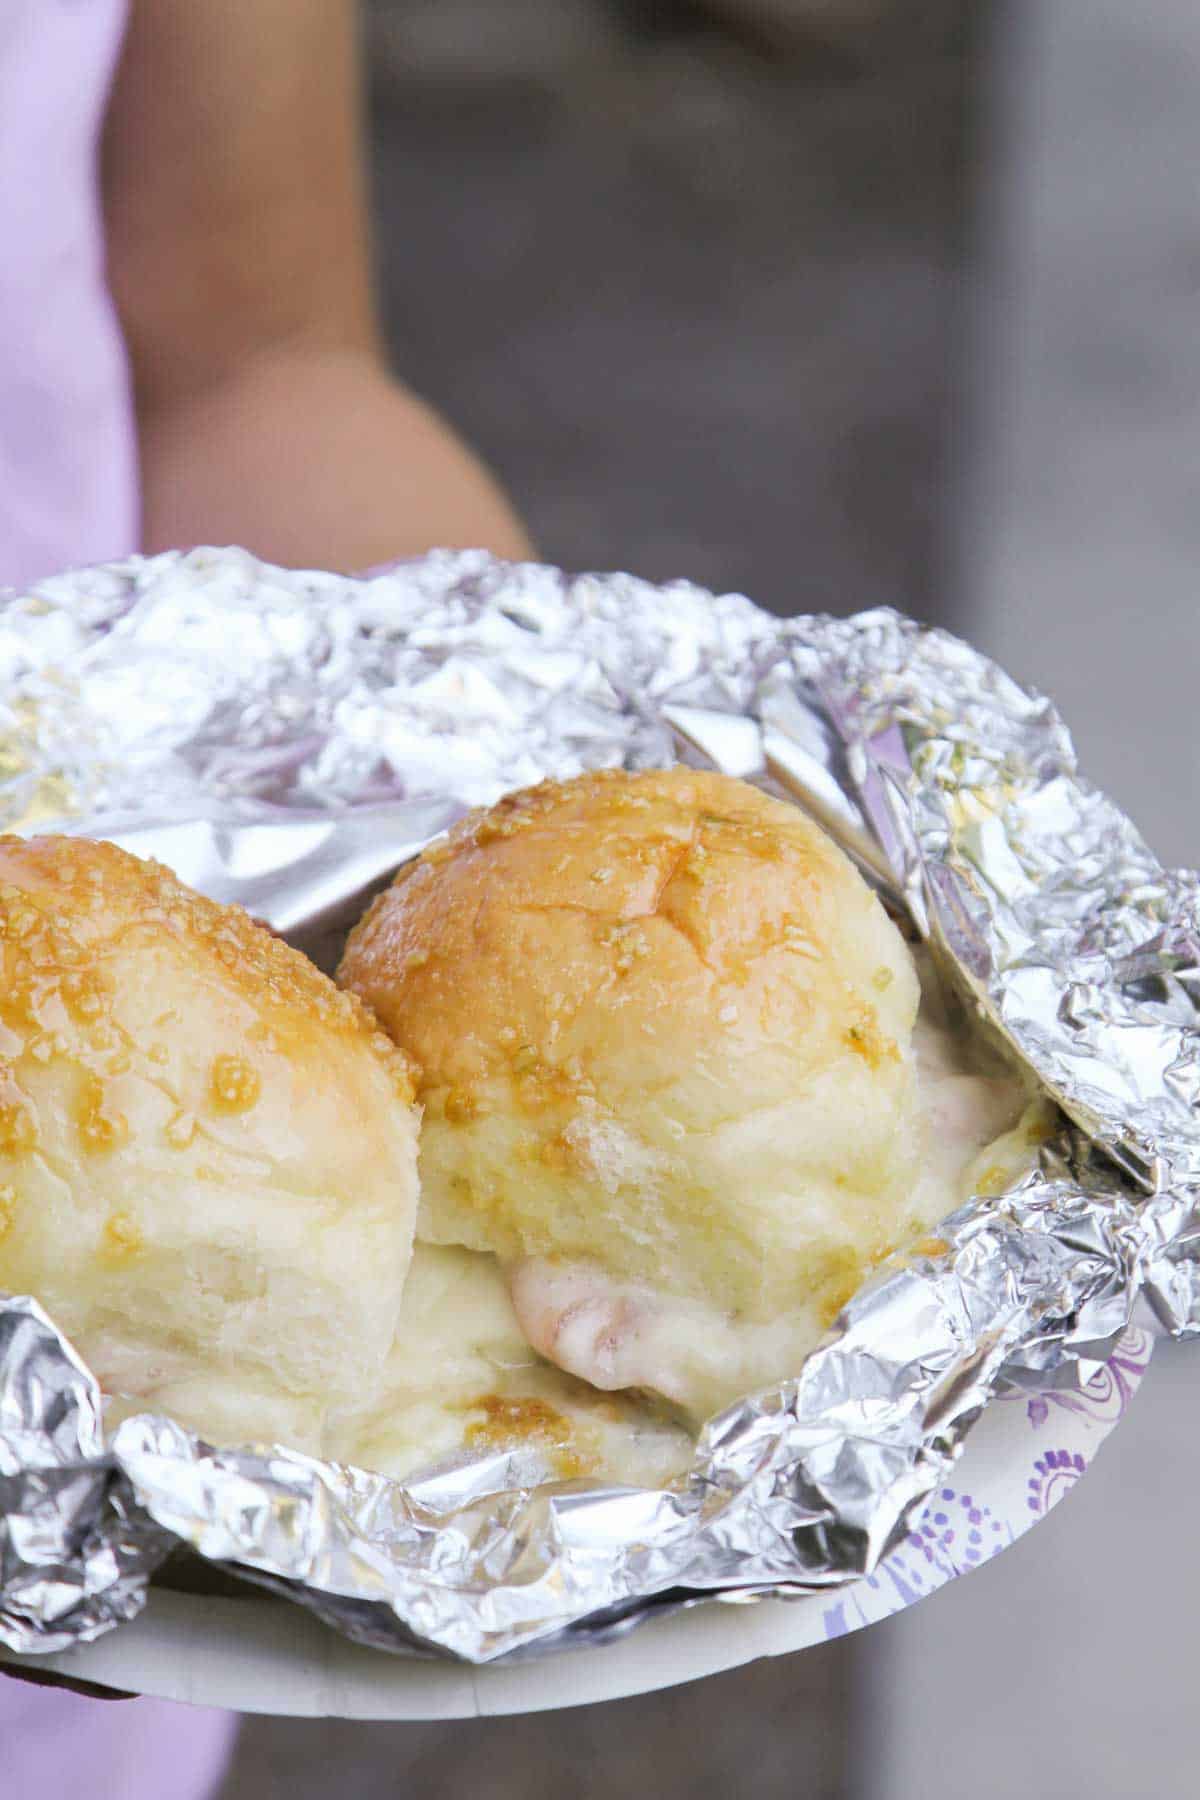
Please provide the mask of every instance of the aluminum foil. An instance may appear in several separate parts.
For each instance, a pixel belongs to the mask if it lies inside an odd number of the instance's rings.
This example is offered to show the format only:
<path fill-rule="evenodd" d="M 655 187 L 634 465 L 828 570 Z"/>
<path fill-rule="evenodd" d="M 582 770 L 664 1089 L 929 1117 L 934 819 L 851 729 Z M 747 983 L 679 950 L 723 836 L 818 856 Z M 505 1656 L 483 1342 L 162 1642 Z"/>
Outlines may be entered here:
<path fill-rule="evenodd" d="M 772 784 L 811 808 L 930 940 L 952 977 L 1063 1109 L 1063 1128 L 1034 1171 L 1006 1196 L 973 1200 L 942 1225 L 937 1255 L 899 1253 L 860 1291 L 792 1381 L 733 1406 L 704 1429 L 690 1474 L 663 1492 L 546 1482 L 521 1458 L 496 1456 L 403 1484 L 276 1447 L 214 1451 L 165 1418 L 133 1417 L 102 1442 L 97 1385 L 35 1307 L 17 1298 L 0 1312 L 0 1638 L 16 1649 L 47 1651 L 106 1631 L 136 1609 L 165 1546 L 177 1543 L 289 1596 L 361 1642 L 483 1661 L 611 1635 L 665 1605 L 832 1588 L 873 1570 L 942 1480 L 979 1412 L 1003 1385 L 1082 1384 L 1133 1320 L 1181 1337 L 1200 1331 L 1200 891 L 1195 876 L 1163 872 L 1126 818 L 1077 775 L 1069 737 L 1053 709 L 960 641 L 882 610 L 849 619 L 772 620 L 742 599 L 615 576 L 579 577 L 447 552 L 361 580 L 272 569 L 237 551 L 193 551 L 64 576 L 0 606 L 0 815 L 11 829 L 76 829 L 158 854 L 193 884 L 295 933 L 333 921 L 465 808 L 544 775 L 689 758 Z"/>

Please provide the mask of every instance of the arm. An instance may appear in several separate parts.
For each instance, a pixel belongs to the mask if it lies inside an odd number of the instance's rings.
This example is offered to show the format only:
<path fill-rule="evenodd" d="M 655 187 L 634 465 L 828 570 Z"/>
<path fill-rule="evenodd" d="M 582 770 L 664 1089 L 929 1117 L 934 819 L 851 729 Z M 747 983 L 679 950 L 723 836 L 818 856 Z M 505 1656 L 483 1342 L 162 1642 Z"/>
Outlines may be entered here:
<path fill-rule="evenodd" d="M 438 545 L 487 547 L 506 557 L 528 555 L 528 539 L 496 486 L 451 431 L 387 373 L 370 296 L 353 0 L 136 0 L 107 118 L 103 165 L 109 277 L 132 363 L 141 463 L 144 547 L 236 542 L 283 564 L 353 569 Z"/>

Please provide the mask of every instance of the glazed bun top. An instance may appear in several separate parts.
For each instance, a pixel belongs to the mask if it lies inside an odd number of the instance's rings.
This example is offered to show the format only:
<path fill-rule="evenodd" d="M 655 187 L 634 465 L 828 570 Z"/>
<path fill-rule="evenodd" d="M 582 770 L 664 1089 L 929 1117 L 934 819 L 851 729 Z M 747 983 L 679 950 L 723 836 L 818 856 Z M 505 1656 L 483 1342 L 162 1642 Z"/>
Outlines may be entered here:
<path fill-rule="evenodd" d="M 320 1449 L 328 1419 L 378 1376 L 392 1339 L 416 1219 L 416 1115 L 409 1066 L 362 1006 L 240 910 L 203 900 L 162 868 L 106 844 L 71 838 L 0 839 L 0 1286 L 36 1295 L 71 1335 L 120 1406 L 168 1410 L 218 1440 L 277 1438 Z"/>
<path fill-rule="evenodd" d="M 911 1041 L 919 983 L 905 942 L 847 858 L 807 816 L 743 782 L 678 767 L 645 773 L 601 772 L 520 792 L 469 818 L 400 874 L 351 936 L 339 979 L 368 1002 L 417 1067 L 423 1107 L 421 1236 L 493 1252 L 510 1267 L 541 1258 L 717 1307 L 734 1320 L 766 1322 L 805 1304 L 821 1305 L 908 1227 L 918 1141 Z"/>

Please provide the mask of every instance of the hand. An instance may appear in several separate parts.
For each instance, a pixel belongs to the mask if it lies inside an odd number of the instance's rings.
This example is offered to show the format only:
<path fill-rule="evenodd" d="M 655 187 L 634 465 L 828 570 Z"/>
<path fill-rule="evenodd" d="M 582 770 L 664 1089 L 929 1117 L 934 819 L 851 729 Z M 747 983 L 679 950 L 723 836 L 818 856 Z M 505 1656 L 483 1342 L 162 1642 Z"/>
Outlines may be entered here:
<path fill-rule="evenodd" d="M 371 291 L 361 156 L 362 121 L 353 0 L 134 0 L 105 123 L 104 172 L 106 273 L 129 354 L 138 420 L 143 549 L 232 542 L 289 567 L 355 570 L 440 547 L 483 548 L 518 561 L 531 553 L 528 538 L 493 480 L 444 423 L 387 372 Z"/>

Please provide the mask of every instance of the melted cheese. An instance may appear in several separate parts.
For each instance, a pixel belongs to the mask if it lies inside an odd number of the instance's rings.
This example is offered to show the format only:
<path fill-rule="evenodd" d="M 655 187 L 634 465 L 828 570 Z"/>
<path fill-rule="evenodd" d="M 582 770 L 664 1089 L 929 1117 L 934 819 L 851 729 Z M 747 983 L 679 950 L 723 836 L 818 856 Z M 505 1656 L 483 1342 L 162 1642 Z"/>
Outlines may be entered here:
<path fill-rule="evenodd" d="M 591 1478 L 656 1488 L 688 1466 L 692 1451 L 692 1435 L 634 1396 L 602 1393 L 537 1357 L 520 1330 L 502 1271 L 492 1257 L 468 1250 L 418 1244 L 410 1268 L 397 1335 L 380 1392 L 368 1408 L 343 1420 L 338 1453 L 346 1460 L 401 1478 L 493 1451 L 520 1453 L 518 1480 Z"/>

